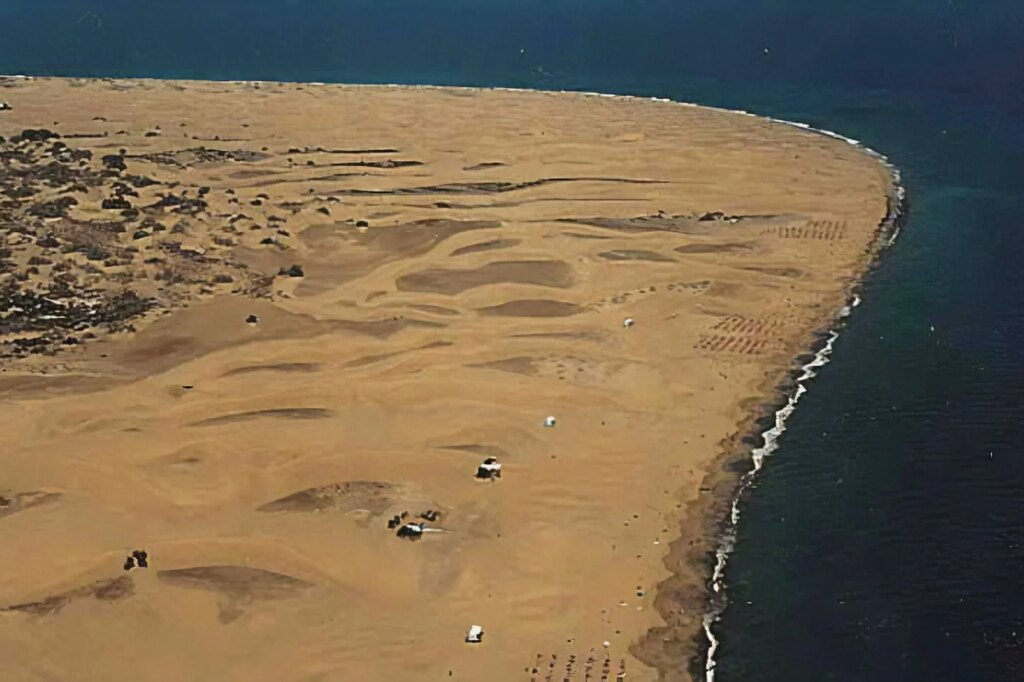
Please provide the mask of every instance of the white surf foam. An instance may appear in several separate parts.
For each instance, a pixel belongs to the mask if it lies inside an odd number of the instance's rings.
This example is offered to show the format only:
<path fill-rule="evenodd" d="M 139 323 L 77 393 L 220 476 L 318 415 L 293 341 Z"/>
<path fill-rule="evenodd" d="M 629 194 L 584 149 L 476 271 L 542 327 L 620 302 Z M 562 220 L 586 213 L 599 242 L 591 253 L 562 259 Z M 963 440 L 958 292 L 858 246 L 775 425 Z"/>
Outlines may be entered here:
<path fill-rule="evenodd" d="M 741 479 L 731 504 L 729 518 L 721 534 L 715 555 L 715 564 L 709 586 L 711 594 L 703 621 L 703 629 L 708 643 L 705 664 L 705 682 L 714 682 L 717 663 L 716 655 L 722 645 L 714 632 L 714 625 L 719 619 L 727 604 L 724 576 L 728 560 L 734 550 L 741 513 L 739 505 L 743 496 L 750 488 L 769 457 L 777 450 L 779 440 L 786 429 L 786 423 L 795 410 L 796 406 L 808 389 L 807 385 L 818 374 L 818 370 L 829 362 L 842 325 L 862 301 L 860 294 L 854 291 L 849 302 L 838 311 L 833 327 L 829 332 L 824 344 L 807 364 L 801 366 L 795 381 L 796 387 L 784 406 L 776 412 L 773 425 L 761 434 L 763 444 L 751 452 L 751 468 Z M 886 215 L 879 227 L 880 247 L 892 246 L 899 234 L 906 196 L 899 171 L 891 165 L 885 157 L 861 145 L 857 142 L 828 131 L 816 131 L 824 134 L 846 140 L 881 160 L 891 172 L 895 189 Z M 792 124 L 802 128 L 806 124 Z"/>
<path fill-rule="evenodd" d="M 705 669 L 707 682 L 714 682 L 716 662 L 715 656 L 720 644 L 711 627 L 717 620 L 725 606 L 725 594 L 724 572 L 729 558 L 735 546 L 736 532 L 740 518 L 739 502 L 743 493 L 749 489 L 757 475 L 765 465 L 765 460 L 778 448 L 778 440 L 786 429 L 786 423 L 795 410 L 796 406 L 807 390 L 806 384 L 817 375 L 817 369 L 828 363 L 836 340 L 839 336 L 837 331 L 830 331 L 825 343 L 808 363 L 802 366 L 796 380 L 796 388 L 783 407 L 774 414 L 774 425 L 762 434 L 763 444 L 751 452 L 752 468 L 742 477 L 737 494 L 733 500 L 728 524 L 720 539 L 716 554 L 716 561 L 710 584 L 711 589 L 716 598 L 712 598 L 712 606 L 703 619 L 703 626 L 708 642 L 708 651 Z M 859 299 L 855 298 L 844 310 L 856 305 Z"/>

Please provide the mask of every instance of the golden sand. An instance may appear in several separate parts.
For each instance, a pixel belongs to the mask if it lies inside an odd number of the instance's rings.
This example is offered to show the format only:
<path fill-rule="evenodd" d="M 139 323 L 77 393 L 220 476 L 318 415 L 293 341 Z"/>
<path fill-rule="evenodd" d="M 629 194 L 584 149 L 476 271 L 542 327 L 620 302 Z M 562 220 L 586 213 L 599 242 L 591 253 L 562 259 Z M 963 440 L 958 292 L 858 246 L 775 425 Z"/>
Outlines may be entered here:
<path fill-rule="evenodd" d="M 0 123 L 0 234 L 8 251 L 0 285 L 52 299 L 56 311 L 0 310 L 0 433 L 0 656 L 4 680 L 541 680 L 658 679 L 684 679 L 699 631 L 711 539 L 705 527 L 736 482 L 725 466 L 815 333 L 831 321 L 869 262 L 892 187 L 883 164 L 844 142 L 750 116 L 662 102 L 572 94 L 385 87 L 57 80 L 2 80 Z M 419 541 L 397 538 L 388 518 L 440 512 Z M 476 481 L 475 468 L 488 455 L 504 464 L 500 481 Z M 149 568 L 121 568 L 133 548 L 149 552 Z M 23 129 L 48 129 L 61 139 L 24 140 Z M 463 643 L 472 624 L 485 628 L 483 644 Z M 139 296 L 141 315 L 123 311 L 128 290 Z"/>

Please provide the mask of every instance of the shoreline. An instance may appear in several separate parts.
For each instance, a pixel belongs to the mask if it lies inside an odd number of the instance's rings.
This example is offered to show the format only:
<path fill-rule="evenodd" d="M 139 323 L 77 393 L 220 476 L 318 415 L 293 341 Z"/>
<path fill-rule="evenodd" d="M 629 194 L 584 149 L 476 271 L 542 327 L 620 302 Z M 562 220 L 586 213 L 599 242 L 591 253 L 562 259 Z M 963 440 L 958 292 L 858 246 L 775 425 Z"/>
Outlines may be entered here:
<path fill-rule="evenodd" d="M 705 472 L 699 495 L 688 502 L 682 514 L 671 515 L 681 531 L 660 561 L 669 570 L 669 578 L 656 583 L 654 606 L 663 624 L 640 633 L 627 648 L 634 656 L 661 673 L 662 677 L 683 671 L 678 651 L 652 656 L 652 640 L 672 630 L 678 643 L 681 628 L 692 629 L 693 622 L 673 624 L 672 610 L 683 601 L 692 612 L 698 602 L 703 628 L 695 629 L 690 643 L 682 645 L 684 650 L 695 650 L 692 656 L 686 655 L 694 674 L 703 654 L 708 682 L 713 680 L 714 656 L 718 643 L 713 632 L 713 622 L 724 603 L 725 586 L 720 579 L 729 555 L 738 517 L 736 504 L 763 463 L 793 406 L 806 389 L 803 384 L 813 377 L 813 369 L 825 364 L 845 312 L 856 306 L 859 284 L 877 262 L 879 253 L 897 237 L 906 196 L 898 172 L 885 157 L 844 136 L 810 126 L 746 112 L 659 98 L 577 91 L 386 84 L 380 85 L 336 85 L 353 90 L 377 91 L 387 89 L 439 91 L 450 93 L 528 93 L 532 95 L 573 95 L 584 98 L 605 98 L 634 103 L 651 102 L 726 114 L 740 114 L 772 124 L 783 125 L 848 143 L 887 168 L 890 182 L 886 198 L 886 213 L 867 243 L 865 267 L 856 267 L 840 290 L 848 305 L 840 310 L 808 316 L 807 320 L 820 319 L 811 333 L 811 352 L 801 352 L 787 370 L 772 364 L 756 394 L 774 396 L 766 401 L 743 398 L 738 407 L 745 413 L 735 432 L 720 443 Z M 281 81 L 183 81 L 175 83 L 207 83 L 252 84 L 288 84 Z M 163 79 L 87 79 L 66 80 L 106 83 L 138 81 L 164 83 Z M 753 455 L 756 466 L 745 473 L 740 468 Z M 879 184 L 885 186 L 884 173 L 878 172 Z M 692 582 L 694 574 L 703 577 L 699 583 Z M 866 223 L 861 234 L 871 234 Z M 55 77 L 44 77 L 39 80 L 60 80 Z M 712 596 L 722 594 L 720 604 Z M 31 80 L 36 77 L 6 77 Z M 666 540 L 675 536 L 668 531 Z M 689 550 L 684 542 L 690 538 Z"/>
<path fill-rule="evenodd" d="M 786 430 L 786 423 L 822 368 L 830 362 L 835 343 L 856 309 L 864 301 L 861 297 L 863 281 L 878 265 L 884 252 L 894 245 L 905 223 L 908 210 L 906 192 L 899 169 L 892 165 L 887 157 L 859 143 L 830 131 L 817 129 L 801 124 L 773 119 L 779 122 L 803 128 L 846 141 L 883 162 L 892 174 L 893 187 L 887 214 L 878 226 L 876 243 L 871 247 L 865 269 L 851 285 L 846 304 L 813 335 L 814 341 L 807 352 L 795 360 L 795 365 L 777 386 L 775 400 L 764 404 L 759 414 L 751 415 L 752 428 L 738 430 L 735 440 L 756 446 L 725 451 L 716 467 L 722 470 L 749 463 L 751 468 L 735 477 L 729 498 L 715 501 L 705 509 L 705 524 L 714 529 L 715 551 L 696 565 L 707 574 L 705 589 L 707 603 L 701 630 L 693 635 L 697 650 L 689 661 L 688 669 L 692 678 L 715 682 L 716 656 L 722 641 L 714 634 L 714 625 L 728 605 L 727 588 L 724 573 L 735 546 L 740 518 L 739 505 L 766 464 L 765 460 L 778 449 L 778 440 Z M 729 501 L 727 514 L 719 514 L 721 501 Z M 666 565 L 674 557 L 671 552 L 666 558 Z"/>

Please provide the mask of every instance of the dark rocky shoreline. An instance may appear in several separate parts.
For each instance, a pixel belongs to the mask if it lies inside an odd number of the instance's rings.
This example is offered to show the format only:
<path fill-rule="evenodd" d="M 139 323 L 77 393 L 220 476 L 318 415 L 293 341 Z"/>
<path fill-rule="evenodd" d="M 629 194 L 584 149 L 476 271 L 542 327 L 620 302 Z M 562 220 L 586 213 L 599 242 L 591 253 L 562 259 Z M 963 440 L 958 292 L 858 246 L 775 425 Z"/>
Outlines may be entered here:
<path fill-rule="evenodd" d="M 722 456 L 715 468 L 708 472 L 700 489 L 708 493 L 709 503 L 699 498 L 687 508 L 680 521 L 681 528 L 692 530 L 694 520 L 703 529 L 698 543 L 683 544 L 685 535 L 673 541 L 664 565 L 674 574 L 658 586 L 655 607 L 668 625 L 653 629 L 632 647 L 634 655 L 659 670 L 661 680 L 671 673 L 665 666 L 674 657 L 665 649 L 673 643 L 682 644 L 674 627 L 682 608 L 694 606 L 695 597 L 703 603 L 703 617 L 714 619 L 727 605 L 726 595 L 711 588 L 723 541 L 733 537 L 736 531 L 731 512 L 735 501 L 745 494 L 753 473 L 750 462 L 753 451 L 766 445 L 766 434 L 775 427 L 777 414 L 790 403 L 800 386 L 805 367 L 830 345 L 846 323 L 851 309 L 858 304 L 862 283 L 879 264 L 883 251 L 892 244 L 907 221 L 910 206 L 898 171 L 890 167 L 893 186 L 886 198 L 887 210 L 876 231 L 875 239 L 868 250 L 866 267 L 850 288 L 843 311 L 822 322 L 807 350 L 795 359 L 792 365 L 771 389 L 773 399 L 757 407 L 733 437 L 721 443 Z M 709 648 L 708 633 L 702 628 L 692 633 L 688 645 L 695 653 L 688 658 L 687 671 L 692 680 L 706 679 Z M 687 594 L 689 586 L 679 580 L 673 565 L 683 563 L 695 568 L 703 578 L 701 595 Z"/>

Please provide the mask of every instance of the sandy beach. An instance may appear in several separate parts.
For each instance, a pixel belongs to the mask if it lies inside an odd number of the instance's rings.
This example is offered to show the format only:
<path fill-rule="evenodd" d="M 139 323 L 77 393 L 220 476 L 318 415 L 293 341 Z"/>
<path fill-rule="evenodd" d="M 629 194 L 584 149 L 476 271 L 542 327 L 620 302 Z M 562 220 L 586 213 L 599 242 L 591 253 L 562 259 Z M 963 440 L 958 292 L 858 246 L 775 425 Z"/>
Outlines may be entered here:
<path fill-rule="evenodd" d="M 169 81 L 0 79 L 0 122 L 0 615 L 0 652 L 7 680 L 522 680 L 685 680 L 700 637 L 716 525 L 725 513 L 758 420 L 776 403 L 793 368 L 835 317 L 873 257 L 894 189 L 884 163 L 844 141 L 752 116 L 656 101 L 577 94 L 434 88 Z M 395 515 L 402 524 L 425 521 L 429 531 L 413 540 L 396 536 Z M 503 466 L 500 480 L 477 480 L 477 467 L 492 456 Z M 147 552 L 146 568 L 125 564 L 133 549 Z M 474 623 L 485 629 L 482 644 L 463 642 Z"/>

